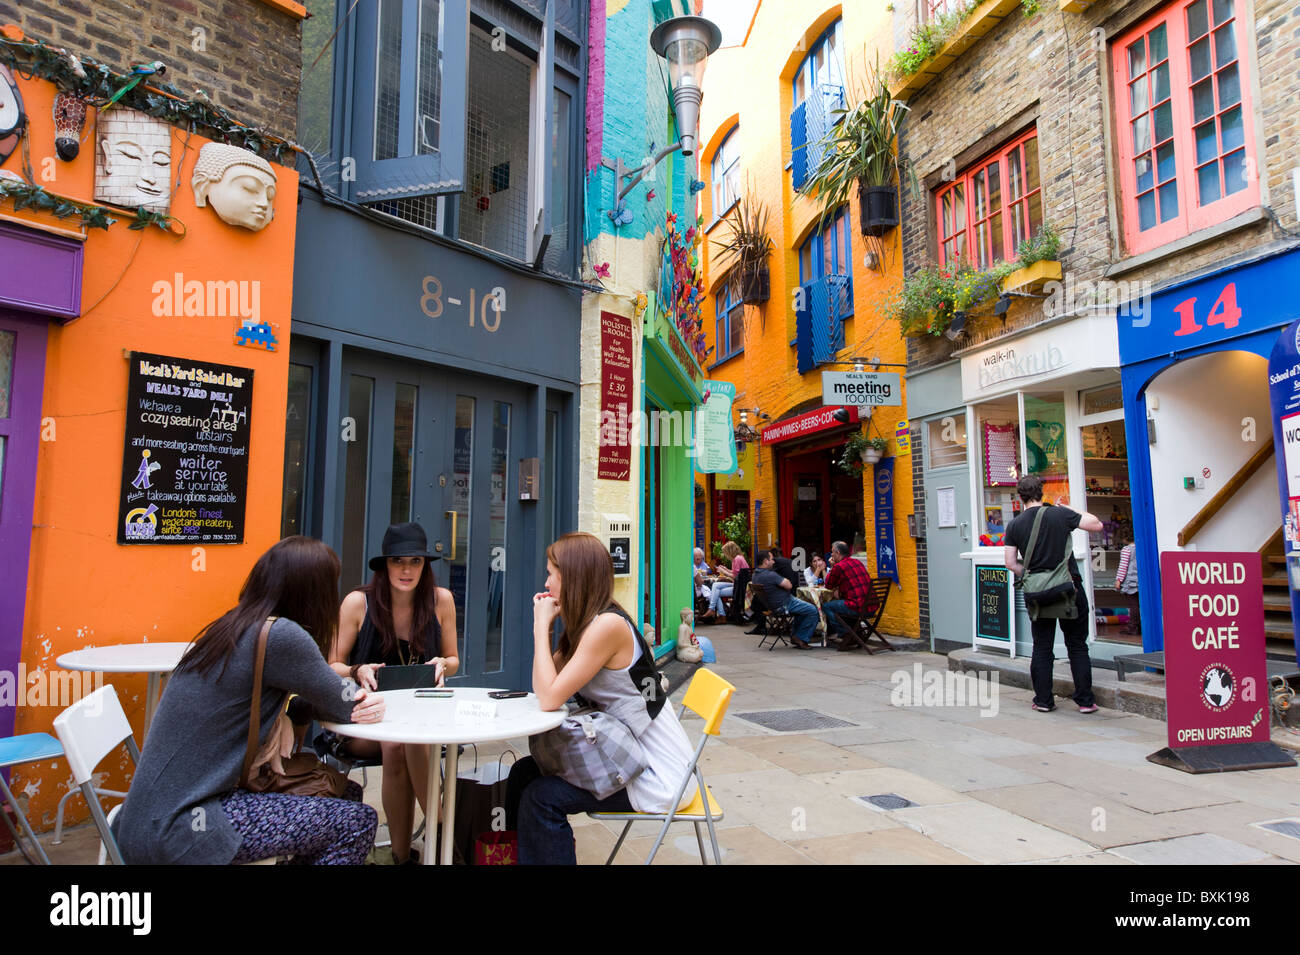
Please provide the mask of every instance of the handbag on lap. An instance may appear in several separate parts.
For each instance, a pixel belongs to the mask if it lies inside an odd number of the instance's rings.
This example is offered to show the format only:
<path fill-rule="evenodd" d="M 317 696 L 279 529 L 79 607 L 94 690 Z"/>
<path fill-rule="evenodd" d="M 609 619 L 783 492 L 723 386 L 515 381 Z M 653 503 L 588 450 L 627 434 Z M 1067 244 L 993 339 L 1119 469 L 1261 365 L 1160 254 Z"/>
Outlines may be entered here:
<path fill-rule="evenodd" d="M 293 752 L 292 725 L 284 710 L 280 712 L 266 744 L 259 751 L 258 742 L 261 690 L 266 649 L 269 631 L 276 617 L 267 618 L 260 631 L 256 651 L 247 749 L 237 788 L 256 793 L 278 793 L 290 795 L 342 798 L 347 786 L 347 776 L 320 762 L 313 753 Z"/>

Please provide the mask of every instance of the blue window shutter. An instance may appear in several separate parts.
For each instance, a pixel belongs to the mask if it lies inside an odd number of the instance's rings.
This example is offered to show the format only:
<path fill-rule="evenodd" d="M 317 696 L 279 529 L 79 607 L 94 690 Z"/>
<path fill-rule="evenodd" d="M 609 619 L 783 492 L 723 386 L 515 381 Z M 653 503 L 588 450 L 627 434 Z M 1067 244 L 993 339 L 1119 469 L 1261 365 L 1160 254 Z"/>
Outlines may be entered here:
<path fill-rule="evenodd" d="M 797 367 L 800 374 L 804 374 L 812 370 L 816 363 L 814 358 L 812 321 L 813 311 L 813 287 L 818 283 L 812 282 L 801 286 L 802 295 L 800 297 L 803 307 L 796 310 L 796 345 Z"/>
<path fill-rule="evenodd" d="M 359 0 L 357 8 L 356 65 L 352 106 L 352 129 L 350 157 L 355 160 L 355 181 L 350 183 L 350 199 L 363 203 L 463 191 L 465 176 L 465 125 L 468 73 L 469 15 L 468 0 L 442 0 L 443 35 L 437 151 L 421 155 L 413 154 L 422 119 L 418 112 L 418 69 L 420 0 L 401 0 L 402 22 L 398 156 L 380 160 L 374 159 L 380 0 Z"/>
<path fill-rule="evenodd" d="M 546 8 L 542 32 L 542 41 L 537 78 L 539 89 L 537 107 L 541 110 L 537 125 L 542 142 L 535 144 L 535 153 L 540 169 L 538 187 L 540 191 L 537 206 L 537 217 L 532 230 L 532 248 L 534 255 L 534 269 L 540 269 L 553 231 L 551 202 L 553 182 L 552 144 L 556 142 L 554 72 L 555 26 L 555 7 L 557 0 L 543 0 Z"/>
<path fill-rule="evenodd" d="M 792 185 L 795 190 L 800 190 L 808 178 L 808 159 L 806 147 L 807 140 L 805 115 L 808 104 L 807 100 L 802 103 L 791 113 L 790 128 L 792 155 Z"/>

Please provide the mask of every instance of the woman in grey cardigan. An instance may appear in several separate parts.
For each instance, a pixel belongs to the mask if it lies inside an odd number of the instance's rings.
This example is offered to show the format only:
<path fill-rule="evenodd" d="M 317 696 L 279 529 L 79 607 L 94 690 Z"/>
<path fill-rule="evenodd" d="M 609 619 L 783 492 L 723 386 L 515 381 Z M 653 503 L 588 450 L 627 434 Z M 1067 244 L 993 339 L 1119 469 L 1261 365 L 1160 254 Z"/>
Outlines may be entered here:
<path fill-rule="evenodd" d="M 337 625 L 338 558 L 326 544 L 297 535 L 280 541 L 259 558 L 240 591 L 238 606 L 202 629 L 178 666 L 162 697 L 116 828 L 123 859 L 130 864 L 231 864 L 290 854 L 304 864 L 362 864 L 373 843 L 378 818 L 372 808 L 360 802 L 362 789 L 353 782 L 343 799 L 250 792 L 237 789 L 247 743 L 256 643 L 267 617 L 279 617 L 269 630 L 264 666 L 259 738 L 265 744 L 291 692 L 311 703 L 320 718 L 339 722 L 379 722 L 384 714 L 384 701 L 336 674 L 324 660 Z"/>

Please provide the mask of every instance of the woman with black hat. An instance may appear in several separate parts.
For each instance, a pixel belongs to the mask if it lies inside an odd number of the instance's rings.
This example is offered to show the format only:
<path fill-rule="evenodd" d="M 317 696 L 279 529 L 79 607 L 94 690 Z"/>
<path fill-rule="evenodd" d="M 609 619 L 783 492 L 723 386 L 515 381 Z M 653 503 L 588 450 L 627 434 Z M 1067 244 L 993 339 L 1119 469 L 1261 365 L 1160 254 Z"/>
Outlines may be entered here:
<path fill-rule="evenodd" d="M 418 523 L 390 525 L 383 538 L 382 553 L 368 562 L 374 574 L 369 584 L 348 594 L 341 604 L 338 633 L 328 660 L 337 673 L 350 676 L 368 690 L 377 688 L 376 672 L 384 666 L 422 664 L 437 667 L 438 685 L 458 671 L 456 609 L 451 591 L 437 586 L 428 563 L 441 558 L 428 552 L 426 533 Z M 409 861 L 415 797 L 423 804 L 429 769 L 425 747 L 395 743 L 349 740 L 348 751 L 361 756 L 383 755 L 382 799 L 388 825 L 395 863 Z M 433 847 L 433 836 L 426 825 L 427 846 Z"/>

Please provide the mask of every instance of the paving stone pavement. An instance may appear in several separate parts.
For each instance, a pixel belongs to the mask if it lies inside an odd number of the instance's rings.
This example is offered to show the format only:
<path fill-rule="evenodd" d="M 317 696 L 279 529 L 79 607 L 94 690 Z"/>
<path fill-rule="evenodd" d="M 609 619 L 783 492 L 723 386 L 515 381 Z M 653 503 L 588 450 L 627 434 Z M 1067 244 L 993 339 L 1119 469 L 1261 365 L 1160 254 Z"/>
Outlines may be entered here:
<path fill-rule="evenodd" d="M 725 864 L 1259 864 L 1300 862 L 1300 840 L 1261 828 L 1258 823 L 1300 818 L 1300 768 L 1193 776 L 1156 766 L 1144 758 L 1166 744 L 1164 723 L 1110 709 L 1082 716 L 1064 699 L 1053 714 L 1034 713 L 1028 690 L 999 686 L 989 706 L 892 705 L 903 682 L 921 674 L 948 673 L 945 657 L 924 652 L 840 653 L 830 650 L 757 649 L 757 638 L 725 625 L 708 628 L 720 660 L 711 668 L 738 688 L 719 735 L 705 746 L 701 768 L 725 814 L 717 833 Z M 852 724 L 832 729 L 777 733 L 738 714 L 805 708 Z M 579 863 L 602 864 L 615 843 L 621 825 L 573 817 Z M 692 826 L 674 825 L 655 864 L 700 864 Z M 73 829 L 50 856 L 56 862 L 92 862 L 98 844 L 91 827 Z M 649 823 L 635 825 L 616 862 L 639 865 L 648 854 L 657 830 Z M 899 795 L 914 804 L 896 811 L 876 808 L 865 797 Z M 370 770 L 366 801 L 379 808 L 380 771 Z M 688 714 L 683 724 L 694 741 L 702 721 Z M 482 748 L 479 761 L 495 759 L 504 746 Z M 526 739 L 509 744 L 526 753 Z M 0 863 L 22 860 L 12 853 Z"/>

